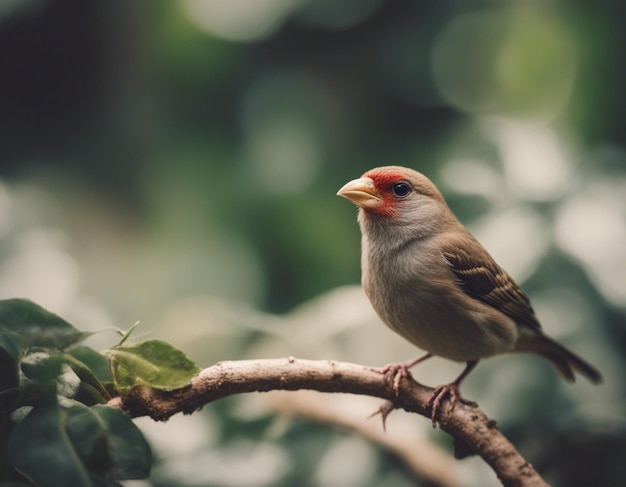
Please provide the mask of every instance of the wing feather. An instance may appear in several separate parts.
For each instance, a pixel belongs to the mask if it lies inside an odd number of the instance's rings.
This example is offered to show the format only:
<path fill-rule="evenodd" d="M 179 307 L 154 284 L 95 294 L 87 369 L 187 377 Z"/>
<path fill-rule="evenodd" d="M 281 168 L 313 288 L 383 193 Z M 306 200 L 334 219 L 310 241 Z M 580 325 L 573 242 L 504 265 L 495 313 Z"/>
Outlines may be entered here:
<path fill-rule="evenodd" d="M 459 285 L 468 295 L 485 303 L 499 310 L 512 318 L 517 322 L 525 324 L 536 330 L 540 331 L 541 327 L 528 298 L 506 271 L 501 268 L 481 245 L 471 237 L 476 246 L 469 247 L 454 245 L 449 245 L 441 249 L 443 259 L 455 276 Z"/>

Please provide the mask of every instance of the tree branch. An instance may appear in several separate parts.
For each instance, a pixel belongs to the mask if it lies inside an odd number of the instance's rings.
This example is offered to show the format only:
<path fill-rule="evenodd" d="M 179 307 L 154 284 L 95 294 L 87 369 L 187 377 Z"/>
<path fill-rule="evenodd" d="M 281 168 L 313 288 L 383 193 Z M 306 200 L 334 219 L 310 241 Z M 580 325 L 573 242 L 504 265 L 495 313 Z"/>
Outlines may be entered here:
<path fill-rule="evenodd" d="M 425 484 L 440 487 L 458 487 L 460 483 L 462 466 L 450 453 L 435 443 L 421 428 L 411 427 L 393 427 L 393 433 L 389 433 L 381 427 L 380 420 L 366 420 L 375 408 L 368 399 L 374 399 L 363 396 L 364 401 L 356 401 L 354 395 L 340 394 L 326 394 L 308 390 L 294 391 L 272 391 L 264 395 L 263 404 L 268 407 L 268 411 L 309 419 L 317 423 L 323 423 L 338 429 L 351 431 L 356 435 L 367 440 L 392 454 L 403 463 L 408 473 L 412 474 L 418 485 Z M 398 423 L 406 425 L 407 421 Z"/>
<path fill-rule="evenodd" d="M 323 392 L 338 392 L 372 396 L 392 401 L 396 407 L 430 418 L 431 409 L 423 407 L 433 390 L 412 380 L 401 380 L 397 398 L 391 385 L 386 383 L 382 375 L 365 366 L 328 360 L 311 361 L 291 357 L 284 359 L 264 359 L 220 362 L 200 372 L 187 388 L 171 391 L 161 391 L 145 387 L 135 387 L 125 396 L 112 399 L 108 405 L 120 409 L 132 417 L 147 416 L 162 422 L 180 411 L 189 415 L 206 404 L 225 397 L 241 393 L 307 389 Z M 440 408 L 438 418 L 440 428 L 454 437 L 456 441 L 466 445 L 489 464 L 505 487 L 547 486 L 548 485 L 498 429 L 495 421 L 489 419 L 480 409 L 458 403 L 454 410 L 448 411 L 445 406 Z"/>

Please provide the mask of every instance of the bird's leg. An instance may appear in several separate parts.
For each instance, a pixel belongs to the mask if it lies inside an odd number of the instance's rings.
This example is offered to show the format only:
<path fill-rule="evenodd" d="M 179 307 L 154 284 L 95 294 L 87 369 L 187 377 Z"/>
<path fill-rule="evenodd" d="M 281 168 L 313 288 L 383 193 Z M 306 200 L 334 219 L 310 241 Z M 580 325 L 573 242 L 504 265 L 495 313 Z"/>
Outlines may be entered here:
<path fill-rule="evenodd" d="M 474 368 L 478 363 L 478 359 L 468 361 L 466 366 L 462 373 L 451 383 L 437 386 L 424 406 L 427 408 L 431 407 L 431 419 L 433 428 L 436 428 L 436 417 L 441 401 L 449 395 L 450 401 L 448 411 L 454 410 L 457 400 L 464 403 L 471 403 L 471 401 L 467 401 L 461 396 L 459 388 L 461 383 Z"/>
<path fill-rule="evenodd" d="M 398 396 L 399 390 L 399 384 L 401 379 L 408 376 L 410 374 L 409 369 L 419 363 L 433 356 L 431 353 L 427 353 L 417 358 L 406 362 L 389 364 L 382 368 L 377 368 L 372 370 L 383 375 L 387 383 L 391 383 L 396 397 Z"/>
<path fill-rule="evenodd" d="M 412 360 L 406 362 L 389 364 L 382 368 L 373 368 L 372 370 L 383 375 L 385 382 L 392 385 L 396 398 L 398 397 L 400 380 L 404 377 L 410 375 L 409 369 L 415 365 L 431 357 L 433 355 L 427 352 L 426 354 Z M 382 419 L 383 429 L 386 430 L 386 417 L 397 407 L 393 401 L 387 401 L 377 410 L 368 417 L 371 417 L 380 414 Z"/>

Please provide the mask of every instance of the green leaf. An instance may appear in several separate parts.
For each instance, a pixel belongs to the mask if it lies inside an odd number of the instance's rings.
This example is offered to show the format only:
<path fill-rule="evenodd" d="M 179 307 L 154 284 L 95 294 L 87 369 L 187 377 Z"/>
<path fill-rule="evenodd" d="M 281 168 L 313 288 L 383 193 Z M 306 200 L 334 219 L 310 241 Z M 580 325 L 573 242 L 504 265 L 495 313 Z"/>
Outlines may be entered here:
<path fill-rule="evenodd" d="M 87 385 L 101 396 L 99 402 L 103 402 L 111 398 L 103 383 L 112 381 L 111 373 L 108 367 L 108 361 L 105 356 L 87 347 L 82 346 L 71 350 L 68 354 L 62 354 L 66 364 L 69 365 L 81 381 L 81 385 L 84 391 Z"/>
<path fill-rule="evenodd" d="M 102 354 L 89 347 L 81 345 L 68 350 L 67 354 L 73 357 L 79 361 L 101 382 L 108 382 L 112 381 L 107 358 Z"/>
<path fill-rule="evenodd" d="M 127 415 L 116 409 L 102 405 L 98 405 L 89 408 L 99 420 L 106 432 L 110 455 L 112 462 L 108 472 L 109 477 L 117 480 L 145 478 L 149 476 L 152 463 L 152 456 L 150 448 L 142 433 Z"/>
<path fill-rule="evenodd" d="M 20 395 L 20 390 L 16 388 L 0 391 L 0 421 L 1 421 L 8 417 L 12 411 L 16 408 Z"/>
<path fill-rule="evenodd" d="M 51 355 L 44 352 L 36 352 L 26 356 L 21 363 L 21 367 L 23 375 L 15 407 L 26 406 L 34 406 L 57 402 L 57 391 L 62 388 L 59 382 L 59 378 L 62 374 L 62 369 L 63 361 L 59 355 Z"/>
<path fill-rule="evenodd" d="M 36 352 L 28 355 L 21 361 L 21 369 L 25 376 L 34 382 L 41 383 L 55 381 L 61 373 L 62 366 L 64 362 L 63 357 L 57 354 L 53 355 L 43 352 Z"/>
<path fill-rule="evenodd" d="M 15 428 L 9 443 L 11 461 L 15 468 L 41 485 L 69 485 L 92 486 L 117 485 L 116 480 L 145 478 L 149 475 L 152 459 L 150 448 L 141 433 L 130 419 L 120 411 L 104 406 L 87 407 L 79 403 L 66 407 L 51 405 L 33 409 Z"/>
<path fill-rule="evenodd" d="M 15 468 L 40 485 L 70 485 L 91 486 L 98 485 L 93 482 L 87 469 L 69 439 L 63 426 L 66 416 L 56 404 L 51 404 L 40 408 L 33 409 L 14 429 L 9 442 L 9 449 L 11 461 Z"/>
<path fill-rule="evenodd" d="M 52 386 L 58 394 L 70 398 L 78 399 L 90 405 L 105 402 L 112 398 L 103 384 L 87 365 L 70 353 L 49 354 L 44 352 L 35 352 L 26 356 L 22 362 L 21 367 L 25 377 L 34 383 L 39 384 L 43 387 Z M 76 355 L 81 356 L 97 367 L 96 371 L 104 376 L 110 381 L 111 377 L 107 367 L 107 359 L 102 355 L 92 350 L 88 353 L 88 347 L 83 347 Z M 67 373 L 68 369 L 63 369 L 63 365 L 69 366 L 75 375 Z"/>
<path fill-rule="evenodd" d="M 0 369 L 2 372 L 0 375 L 0 392 L 15 388 L 19 385 L 19 374 L 18 363 L 20 352 L 19 346 L 12 337 L 7 334 L 0 333 Z"/>
<path fill-rule="evenodd" d="M 186 386 L 190 381 L 201 369 L 185 354 L 168 343 L 158 340 L 151 340 L 130 346 L 118 346 L 103 352 L 109 357 L 111 370 L 116 386 L 120 392 L 126 392 L 136 385 L 145 385 L 156 389 L 171 390 Z"/>
<path fill-rule="evenodd" d="M 13 421 L 7 417 L 0 420 L 0 481 L 0 487 L 7 485 L 12 481 L 16 482 L 18 480 L 24 480 L 20 474 L 13 469 L 9 460 L 9 453 L 8 444 L 10 435 L 14 427 Z"/>
<path fill-rule="evenodd" d="M 28 300 L 22 299 L 0 300 L 0 335 L 9 335 L 22 349 L 28 347 L 38 347 L 58 349 L 62 349 L 79 342 L 92 334 L 80 332 L 70 324 L 55 314 L 49 312 L 40 306 Z M 0 346 L 4 348 L 5 339 L 0 339 Z"/>
<path fill-rule="evenodd" d="M 102 388 L 95 387 L 88 383 L 81 381 L 78 386 L 73 399 L 82 403 L 88 406 L 92 406 L 98 404 L 104 404 L 113 397 L 102 384 Z"/>

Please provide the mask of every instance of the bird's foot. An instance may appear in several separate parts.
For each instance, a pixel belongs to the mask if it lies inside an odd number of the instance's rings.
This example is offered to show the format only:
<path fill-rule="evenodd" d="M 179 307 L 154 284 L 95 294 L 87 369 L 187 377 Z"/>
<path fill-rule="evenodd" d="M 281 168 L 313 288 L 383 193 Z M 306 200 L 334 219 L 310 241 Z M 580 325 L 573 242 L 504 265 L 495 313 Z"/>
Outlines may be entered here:
<path fill-rule="evenodd" d="M 457 401 L 467 405 L 478 406 L 475 402 L 467 400 L 461 396 L 458 383 L 454 382 L 453 383 L 441 385 L 435 388 L 425 405 L 426 408 L 431 408 L 431 419 L 433 428 L 436 428 L 437 420 L 436 418 L 442 401 L 448 397 L 449 397 L 449 402 L 447 410 L 449 412 L 455 408 Z"/>
<path fill-rule="evenodd" d="M 384 382 L 391 386 L 397 399 L 399 392 L 399 386 L 402 379 L 410 376 L 409 368 L 413 365 L 412 362 L 406 362 L 402 363 L 395 363 L 389 364 L 381 368 L 374 368 L 373 371 L 379 373 L 384 376 Z"/>
<path fill-rule="evenodd" d="M 381 405 L 378 409 L 368 416 L 368 419 L 380 414 L 382 420 L 383 430 L 386 431 L 386 420 L 390 413 L 395 409 L 396 409 L 396 405 L 391 401 L 387 401 Z"/>
<path fill-rule="evenodd" d="M 387 384 L 391 384 L 396 398 L 398 397 L 399 391 L 399 384 L 402 379 L 410 376 L 409 369 L 419 363 L 431 357 L 431 353 L 427 353 L 417 358 L 406 362 L 388 364 L 382 368 L 375 368 L 371 370 L 384 375 L 384 379 Z"/>

